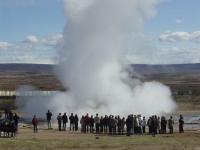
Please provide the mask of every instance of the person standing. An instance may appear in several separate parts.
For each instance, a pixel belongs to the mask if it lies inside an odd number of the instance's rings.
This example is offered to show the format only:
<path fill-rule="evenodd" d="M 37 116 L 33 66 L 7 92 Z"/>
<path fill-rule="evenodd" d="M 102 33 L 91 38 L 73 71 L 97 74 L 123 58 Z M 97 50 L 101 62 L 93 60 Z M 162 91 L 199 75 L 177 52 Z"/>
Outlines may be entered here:
<path fill-rule="evenodd" d="M 51 120 L 52 114 L 49 109 L 47 113 L 46 112 L 46 116 L 48 127 L 48 129 L 51 129 Z"/>
<path fill-rule="evenodd" d="M 145 131 L 146 127 L 146 123 L 147 125 L 146 120 L 144 116 L 142 122 L 142 126 L 143 134 L 147 133 L 146 132 L 146 129 Z"/>
<path fill-rule="evenodd" d="M 70 131 L 73 130 L 74 132 L 75 126 L 75 119 L 73 114 L 72 112 L 70 118 L 69 116 L 70 124 Z"/>
<path fill-rule="evenodd" d="M 122 135 L 122 120 L 118 114 L 117 118 L 118 122 L 117 120 L 117 131 L 118 135 Z"/>
<path fill-rule="evenodd" d="M 78 125 L 79 119 L 77 114 L 75 114 L 74 119 L 75 127 L 75 131 L 78 131 Z"/>
<path fill-rule="evenodd" d="M 61 130 L 62 118 L 61 113 L 59 113 L 59 115 L 57 116 L 58 124 L 58 128 L 60 132 Z"/>
<path fill-rule="evenodd" d="M 153 116 L 151 118 L 151 133 L 153 137 L 155 137 L 157 130 L 157 124 L 156 126 L 157 123 L 156 118 L 157 117 Z"/>
<path fill-rule="evenodd" d="M 126 120 L 126 124 L 127 132 L 127 136 L 130 136 L 131 134 L 131 127 L 132 125 L 131 116 L 129 115 Z"/>
<path fill-rule="evenodd" d="M 99 134 L 99 129 L 100 123 L 100 119 L 97 113 L 94 119 L 95 126 L 96 132 L 96 134 Z"/>
<path fill-rule="evenodd" d="M 170 135 L 171 134 L 173 134 L 173 130 L 174 122 L 172 115 L 168 121 L 168 126 Z"/>
<path fill-rule="evenodd" d="M 85 120 L 86 128 L 86 133 L 90 132 L 89 131 L 90 123 L 90 118 L 88 112 L 85 116 Z"/>
<path fill-rule="evenodd" d="M 152 117 L 149 117 L 148 122 L 147 120 L 147 124 L 149 129 L 149 136 L 152 132 L 152 127 L 151 123 L 152 121 Z"/>
<path fill-rule="evenodd" d="M 101 116 L 100 119 L 99 129 L 101 134 L 103 133 L 103 116 Z"/>
<path fill-rule="evenodd" d="M 80 120 L 81 128 L 81 133 L 85 133 L 86 131 L 85 120 L 85 116 L 84 118 L 83 114 Z"/>
<path fill-rule="evenodd" d="M 161 134 L 161 122 L 160 117 L 157 117 L 157 133 Z"/>
<path fill-rule="evenodd" d="M 62 115 L 63 126 L 63 130 L 66 130 L 66 125 L 68 122 L 68 118 L 65 112 L 63 116 Z"/>
<path fill-rule="evenodd" d="M 15 112 L 15 116 L 14 114 L 13 118 L 15 126 L 17 132 L 18 131 L 18 127 L 19 117 Z"/>
<path fill-rule="evenodd" d="M 38 129 L 37 130 L 38 120 L 35 114 L 33 118 L 32 117 L 32 122 L 34 129 L 34 133 L 37 133 Z"/>
<path fill-rule="evenodd" d="M 167 122 L 166 118 L 163 116 L 161 118 L 161 134 L 166 134 Z"/>
<path fill-rule="evenodd" d="M 94 131 L 94 120 L 93 115 L 91 115 L 90 120 L 90 133 L 93 133 Z"/>
<path fill-rule="evenodd" d="M 141 116 L 141 115 L 138 115 L 139 128 L 138 129 L 139 133 L 138 131 L 139 134 L 143 134 L 143 125 L 142 127 L 143 119 Z"/>
<path fill-rule="evenodd" d="M 184 133 L 183 124 L 184 126 L 184 120 L 182 115 L 180 115 L 179 124 L 179 133 Z"/>

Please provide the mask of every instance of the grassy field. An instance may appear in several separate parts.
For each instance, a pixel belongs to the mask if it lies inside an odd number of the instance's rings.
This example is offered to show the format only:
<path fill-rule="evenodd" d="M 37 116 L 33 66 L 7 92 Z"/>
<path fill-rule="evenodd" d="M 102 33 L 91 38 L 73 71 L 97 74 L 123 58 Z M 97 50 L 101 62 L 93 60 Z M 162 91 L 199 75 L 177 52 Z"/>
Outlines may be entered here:
<path fill-rule="evenodd" d="M 200 150 L 200 131 L 196 130 L 197 131 L 188 131 L 183 134 L 178 133 L 171 135 L 159 135 L 155 137 L 148 135 L 137 135 L 129 137 L 125 136 L 114 136 L 100 135 L 97 139 L 97 135 L 85 134 L 75 134 L 67 132 L 60 132 L 56 130 L 50 130 L 52 131 L 44 130 L 39 130 L 39 133 L 34 134 L 31 129 L 24 129 L 20 129 L 20 130 L 16 138 L 0 138 L 0 149 L 3 150 L 62 150 L 69 149 L 73 150 L 86 149 L 92 150 L 96 149 L 99 150 L 103 149 L 114 150 L 143 150 L 147 149 L 154 150 Z"/>

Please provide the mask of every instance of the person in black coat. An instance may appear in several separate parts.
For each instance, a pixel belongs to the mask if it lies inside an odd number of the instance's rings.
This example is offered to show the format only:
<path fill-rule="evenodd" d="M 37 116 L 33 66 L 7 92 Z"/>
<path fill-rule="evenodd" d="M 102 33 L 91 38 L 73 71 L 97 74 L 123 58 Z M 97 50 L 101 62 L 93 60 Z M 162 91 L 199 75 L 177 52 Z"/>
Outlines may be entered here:
<path fill-rule="evenodd" d="M 75 127 L 75 131 L 78 131 L 78 125 L 79 119 L 77 113 L 74 118 Z"/>
<path fill-rule="evenodd" d="M 156 118 L 157 120 L 156 116 L 152 116 L 151 119 L 151 127 L 152 133 L 151 133 L 154 138 L 157 133 L 157 122 Z"/>
<path fill-rule="evenodd" d="M 167 130 L 167 121 L 165 117 L 163 115 L 161 118 L 161 134 L 166 134 Z"/>
<path fill-rule="evenodd" d="M 62 117 L 63 125 L 63 129 L 66 130 L 66 125 L 68 122 L 68 118 L 65 112 L 64 115 Z"/>
<path fill-rule="evenodd" d="M 93 133 L 94 131 L 94 121 L 93 114 L 90 118 L 90 133 Z"/>
<path fill-rule="evenodd" d="M 14 117 L 13 115 L 14 124 L 15 126 L 17 132 L 18 130 L 18 128 L 19 116 L 15 113 Z"/>
<path fill-rule="evenodd" d="M 32 123 L 34 128 L 32 129 L 34 129 L 34 133 L 37 133 L 38 129 L 37 127 L 38 123 L 38 120 L 35 114 L 34 117 L 32 119 Z"/>
<path fill-rule="evenodd" d="M 73 130 L 74 132 L 75 128 L 75 119 L 73 114 L 72 112 L 70 118 L 69 116 L 70 124 L 70 131 Z"/>
<path fill-rule="evenodd" d="M 180 115 L 179 124 L 179 133 L 184 133 L 183 124 L 184 126 L 184 120 L 182 115 Z"/>
<path fill-rule="evenodd" d="M 46 112 L 46 117 L 47 121 L 48 129 L 51 129 L 51 120 L 52 114 L 49 109 L 47 113 Z"/>
<path fill-rule="evenodd" d="M 152 117 L 149 117 L 148 122 L 147 120 L 147 124 L 149 129 L 149 136 L 152 132 L 152 127 L 151 123 L 152 121 Z"/>
<path fill-rule="evenodd" d="M 127 136 L 130 136 L 131 134 L 131 129 L 132 125 L 131 116 L 129 115 L 126 120 L 127 134 Z"/>

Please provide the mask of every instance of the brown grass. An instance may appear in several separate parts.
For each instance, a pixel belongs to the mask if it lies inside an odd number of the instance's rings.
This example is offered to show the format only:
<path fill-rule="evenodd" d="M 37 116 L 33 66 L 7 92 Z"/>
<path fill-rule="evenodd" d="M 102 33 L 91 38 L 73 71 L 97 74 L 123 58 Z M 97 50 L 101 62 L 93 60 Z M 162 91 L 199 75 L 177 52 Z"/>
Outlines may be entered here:
<path fill-rule="evenodd" d="M 182 134 L 177 133 L 172 135 L 159 135 L 155 137 L 148 135 L 137 135 L 129 137 L 123 136 L 115 136 L 101 135 L 96 139 L 97 135 L 89 134 L 81 134 L 77 133 L 75 134 L 67 132 L 60 132 L 56 130 L 39 130 L 39 132 L 35 134 L 31 129 L 25 128 L 20 128 L 18 135 L 14 138 L 0 138 L 0 149 L 3 150 L 62 150 L 69 149 L 73 150 L 84 149 L 95 150 L 93 149 L 101 150 L 99 149 L 118 150 L 128 150 L 130 149 L 143 150 L 147 149 L 154 150 L 200 150 L 200 131 L 187 131 L 186 133 Z"/>

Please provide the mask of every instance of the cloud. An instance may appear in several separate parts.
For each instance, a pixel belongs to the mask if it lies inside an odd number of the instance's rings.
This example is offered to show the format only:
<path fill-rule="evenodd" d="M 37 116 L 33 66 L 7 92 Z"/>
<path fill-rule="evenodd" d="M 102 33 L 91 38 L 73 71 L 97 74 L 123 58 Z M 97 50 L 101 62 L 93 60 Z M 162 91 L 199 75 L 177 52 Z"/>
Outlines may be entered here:
<path fill-rule="evenodd" d="M 62 42 L 63 38 L 63 35 L 61 34 L 54 34 L 56 35 L 52 35 L 45 38 L 40 39 L 40 43 L 48 46 L 56 46 L 58 43 Z"/>
<path fill-rule="evenodd" d="M 200 41 L 200 31 L 190 33 L 186 32 L 174 32 L 169 31 L 167 32 L 163 33 L 167 35 L 164 40 L 166 42 L 175 43 L 172 47 L 167 47 L 161 44 L 158 49 L 152 45 L 157 45 L 155 41 L 151 41 L 154 39 L 147 39 L 151 37 L 143 37 L 141 34 L 140 38 L 146 39 L 144 43 L 143 42 L 143 47 L 138 47 L 135 44 L 134 48 L 128 46 L 124 52 L 120 55 L 122 63 L 142 63 L 153 64 L 188 63 L 200 63 L 200 48 L 194 46 L 194 47 L 187 46 L 187 47 L 183 46 L 179 47 L 177 46 L 175 42 L 182 41 L 192 41 L 196 42 Z M 42 64 L 48 63 L 52 64 L 53 63 L 58 63 L 59 59 L 57 55 L 57 44 L 63 40 L 63 35 L 59 33 L 57 34 L 53 34 L 43 37 L 36 36 L 32 35 L 33 36 L 28 36 L 21 42 L 11 43 L 4 41 L 0 41 L 0 63 L 44 63 Z M 168 36 L 173 34 L 173 38 Z M 27 39 L 26 43 L 23 42 Z M 132 43 L 130 40 L 128 43 Z"/>
<path fill-rule="evenodd" d="M 0 63 L 40 63 L 44 64 L 46 63 L 48 64 L 57 63 L 58 60 L 57 55 L 57 50 L 56 52 L 57 47 L 56 47 L 58 43 L 62 41 L 62 34 L 54 34 L 44 37 L 40 37 L 32 35 L 26 37 L 23 41 L 14 43 L 2 42 L 0 42 Z"/>
<path fill-rule="evenodd" d="M 200 48 L 196 47 L 184 47 L 186 48 L 180 47 L 172 47 L 170 48 L 165 48 L 159 49 L 161 50 L 157 53 L 157 57 L 161 57 L 159 58 L 163 60 L 163 63 L 169 64 L 170 63 L 175 64 L 179 63 L 177 64 L 188 63 L 200 63 Z"/>
<path fill-rule="evenodd" d="M 181 24 L 183 21 L 181 19 L 177 19 L 174 21 L 178 24 Z"/>
<path fill-rule="evenodd" d="M 196 47 L 178 47 L 174 46 L 170 47 L 164 47 L 164 46 L 156 50 L 152 51 L 152 56 L 149 57 L 148 55 L 126 55 L 126 59 L 132 64 L 176 64 L 195 63 L 200 63 L 200 48 Z"/>
<path fill-rule="evenodd" d="M 35 44 L 39 42 L 38 38 L 35 36 L 31 35 L 27 37 L 23 42 L 29 44 Z"/>
<path fill-rule="evenodd" d="M 0 48 L 3 49 L 9 48 L 11 45 L 10 43 L 6 42 L 0 42 Z"/>
<path fill-rule="evenodd" d="M 60 42 L 61 42 L 63 38 L 62 34 L 52 34 L 54 35 L 50 35 L 46 37 L 38 37 L 33 35 L 29 35 L 31 36 L 26 37 L 26 39 L 21 42 L 23 43 L 29 44 L 31 45 L 35 44 L 36 45 L 51 46 L 55 46 Z"/>
<path fill-rule="evenodd" d="M 38 47 L 32 46 L 34 47 L 28 47 L 24 44 L 20 45 L 13 45 L 12 47 L 5 49 L 0 49 L 0 63 L 35 63 L 50 64 L 57 63 L 57 58 L 56 51 L 57 50 L 44 47 Z"/>
<path fill-rule="evenodd" d="M 192 42 L 196 43 L 200 42 L 200 29 L 199 31 L 189 32 L 167 32 L 160 35 L 159 40 L 162 42 L 167 42 L 171 43 L 178 42 Z"/>
<path fill-rule="evenodd" d="M 0 40 L 0 49 L 6 49 L 12 46 L 11 45 L 11 44 L 7 42 L 1 42 Z"/>

